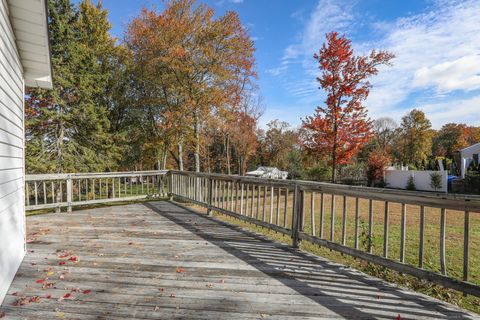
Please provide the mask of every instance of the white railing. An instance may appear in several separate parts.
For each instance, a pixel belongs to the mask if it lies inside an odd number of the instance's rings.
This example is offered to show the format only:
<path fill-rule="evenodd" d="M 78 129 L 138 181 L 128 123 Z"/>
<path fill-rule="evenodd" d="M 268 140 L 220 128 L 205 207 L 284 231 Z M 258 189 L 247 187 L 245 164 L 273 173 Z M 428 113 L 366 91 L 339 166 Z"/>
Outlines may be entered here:
<path fill-rule="evenodd" d="M 53 208 L 57 211 L 67 207 L 67 211 L 71 211 L 73 206 L 78 206 L 114 202 L 118 202 L 138 200 L 147 198 L 166 197 L 168 192 L 168 187 L 166 178 L 168 171 L 146 171 L 124 172 L 100 173 L 76 173 L 54 174 L 38 174 L 26 175 L 25 182 L 25 202 L 27 211 Z"/>

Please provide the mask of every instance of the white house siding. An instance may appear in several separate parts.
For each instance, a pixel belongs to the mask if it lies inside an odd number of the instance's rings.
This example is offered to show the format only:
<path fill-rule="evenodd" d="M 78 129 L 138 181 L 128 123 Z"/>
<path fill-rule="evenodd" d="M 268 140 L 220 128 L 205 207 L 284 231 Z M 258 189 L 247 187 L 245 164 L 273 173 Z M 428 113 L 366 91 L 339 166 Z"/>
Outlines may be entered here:
<path fill-rule="evenodd" d="M 25 226 L 24 203 L 24 150 L 23 107 L 24 85 L 22 68 L 15 42 L 14 34 L 10 22 L 8 9 L 5 0 L 0 0 L 0 305 L 25 254 Z"/>

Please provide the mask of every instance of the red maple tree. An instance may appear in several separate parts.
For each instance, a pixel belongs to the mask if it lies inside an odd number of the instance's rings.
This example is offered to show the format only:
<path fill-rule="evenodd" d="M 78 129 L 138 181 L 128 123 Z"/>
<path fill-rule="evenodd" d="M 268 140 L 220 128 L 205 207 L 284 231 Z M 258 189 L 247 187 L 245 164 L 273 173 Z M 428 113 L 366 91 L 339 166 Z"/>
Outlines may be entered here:
<path fill-rule="evenodd" d="M 390 65 L 390 61 L 394 58 L 394 54 L 387 51 L 373 51 L 368 55 L 355 56 L 351 45 L 351 41 L 344 36 L 339 36 L 338 32 L 331 32 L 326 35 L 327 42 L 322 47 L 318 54 L 314 54 L 314 58 L 319 62 L 319 68 L 322 72 L 322 76 L 317 78 L 321 89 L 325 90 L 327 94 L 324 107 L 319 106 L 313 116 L 309 116 L 302 122 L 306 133 L 303 142 L 304 147 L 311 153 L 324 155 L 329 157 L 329 161 L 332 167 L 332 182 L 336 181 L 336 169 L 338 165 L 348 164 L 370 138 L 372 122 L 368 117 L 366 108 L 361 104 L 368 96 L 371 85 L 367 78 L 378 73 L 377 67 L 382 64 Z"/>

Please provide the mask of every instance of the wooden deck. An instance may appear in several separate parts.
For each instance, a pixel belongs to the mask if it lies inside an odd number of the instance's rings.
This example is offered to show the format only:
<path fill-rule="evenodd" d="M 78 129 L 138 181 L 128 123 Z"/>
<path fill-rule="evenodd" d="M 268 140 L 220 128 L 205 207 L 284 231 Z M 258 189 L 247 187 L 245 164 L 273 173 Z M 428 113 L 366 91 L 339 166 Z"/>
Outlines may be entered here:
<path fill-rule="evenodd" d="M 258 235 L 191 211 L 168 202 L 153 202 L 80 211 L 68 214 L 53 214 L 28 217 L 28 253 L 0 310 L 6 314 L 5 319 L 276 319 L 331 319 L 336 318 L 359 319 L 471 319 L 477 316 L 425 296 L 400 289 L 358 272 L 266 239 Z"/>

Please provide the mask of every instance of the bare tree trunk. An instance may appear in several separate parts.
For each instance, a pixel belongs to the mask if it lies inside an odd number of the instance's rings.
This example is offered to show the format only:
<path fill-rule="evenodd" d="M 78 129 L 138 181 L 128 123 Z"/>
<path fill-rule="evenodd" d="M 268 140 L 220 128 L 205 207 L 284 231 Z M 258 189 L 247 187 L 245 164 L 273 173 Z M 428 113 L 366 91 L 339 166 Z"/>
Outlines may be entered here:
<path fill-rule="evenodd" d="M 200 172 L 200 135 L 199 130 L 200 132 L 200 126 L 198 114 L 198 110 L 196 110 L 194 114 L 194 133 L 195 147 L 194 152 L 195 166 L 195 170 L 196 172 Z"/>
<path fill-rule="evenodd" d="M 178 166 L 180 171 L 182 171 L 184 170 L 183 165 L 183 141 L 180 141 L 178 144 Z"/>
<path fill-rule="evenodd" d="M 228 133 L 226 136 L 226 156 L 227 174 L 230 175 L 231 173 L 230 154 L 230 141 Z"/>

